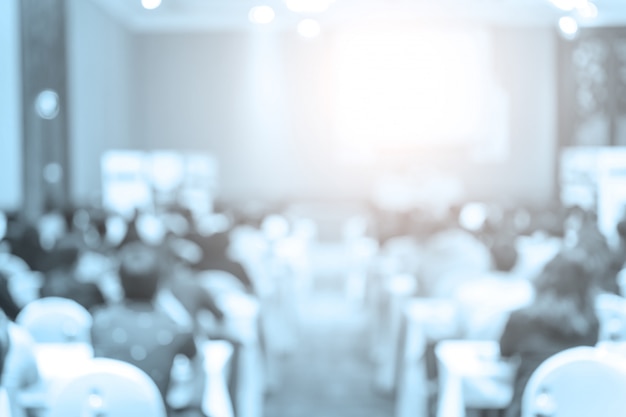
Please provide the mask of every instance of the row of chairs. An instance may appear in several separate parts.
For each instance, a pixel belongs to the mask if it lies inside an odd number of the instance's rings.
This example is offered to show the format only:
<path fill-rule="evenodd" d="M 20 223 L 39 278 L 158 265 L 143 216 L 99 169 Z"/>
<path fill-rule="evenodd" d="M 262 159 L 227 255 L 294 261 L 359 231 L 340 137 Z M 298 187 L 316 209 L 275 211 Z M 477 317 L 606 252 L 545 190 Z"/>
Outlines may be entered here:
<path fill-rule="evenodd" d="M 16 401 L 26 408 L 43 408 L 51 412 L 57 408 L 82 407 L 82 412 L 65 414 L 61 412 L 52 416 L 73 415 L 104 416 L 109 417 L 142 415 L 160 417 L 163 404 L 171 404 L 170 397 L 163 399 L 153 382 L 145 373 L 132 365 L 117 361 L 94 358 L 91 346 L 91 332 L 92 318 L 89 312 L 74 301 L 65 298 L 49 297 L 33 301 L 24 308 L 15 321 L 29 333 L 35 343 L 34 354 L 43 384 L 22 393 Z M 204 394 L 203 409 L 207 415 L 222 417 L 247 416 L 261 417 L 262 409 L 262 389 L 259 379 L 260 370 L 248 372 L 261 364 L 257 343 L 250 335 L 242 340 L 237 365 L 233 367 L 234 347 L 228 342 L 216 340 L 203 342 L 200 347 L 205 359 L 204 368 L 206 378 L 210 381 Z M 226 382 L 231 372 L 236 372 L 238 383 L 233 399 L 230 394 Z M 125 391 L 140 400 L 126 404 Z M 92 410 L 88 407 L 106 402 L 106 410 L 99 406 Z M 142 404 L 146 405 L 144 411 L 138 408 Z M 236 415 L 235 406 L 241 411 Z M 134 389 L 128 384 L 137 384 Z"/>

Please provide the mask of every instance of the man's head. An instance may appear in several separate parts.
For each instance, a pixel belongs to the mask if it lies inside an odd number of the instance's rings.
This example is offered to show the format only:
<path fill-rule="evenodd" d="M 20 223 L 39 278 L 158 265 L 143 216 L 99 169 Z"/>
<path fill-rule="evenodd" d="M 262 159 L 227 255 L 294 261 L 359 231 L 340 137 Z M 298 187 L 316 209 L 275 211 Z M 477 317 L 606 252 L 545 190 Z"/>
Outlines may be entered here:
<path fill-rule="evenodd" d="M 156 293 L 160 279 L 160 271 L 159 258 L 157 250 L 139 242 L 132 242 L 123 246 L 121 250 L 121 260 L 119 273 L 121 285 L 124 290 L 126 298 L 130 300 L 145 301 L 149 301 L 153 299 Z"/>

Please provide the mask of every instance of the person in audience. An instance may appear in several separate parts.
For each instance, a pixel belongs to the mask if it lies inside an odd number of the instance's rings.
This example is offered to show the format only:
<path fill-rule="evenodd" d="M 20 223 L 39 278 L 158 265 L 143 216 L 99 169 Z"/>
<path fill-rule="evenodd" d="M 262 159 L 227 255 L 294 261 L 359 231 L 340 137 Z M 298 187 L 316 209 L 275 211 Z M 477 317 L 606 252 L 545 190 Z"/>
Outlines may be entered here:
<path fill-rule="evenodd" d="M 17 213 L 6 213 L 6 230 L 4 238 L 10 249 L 11 253 L 24 260 L 31 270 L 42 271 L 41 262 L 45 256 L 45 252 L 41 245 L 39 233 L 36 227 L 27 221 L 24 217 Z"/>
<path fill-rule="evenodd" d="M 28 331 L 13 322 L 0 310 L 0 386 L 6 389 L 9 399 L 10 412 L 12 417 L 24 417 L 30 414 L 23 408 L 18 400 L 18 396 L 20 391 L 38 383 L 40 380 L 40 376 L 37 363 L 34 352 L 34 342 Z"/>
<path fill-rule="evenodd" d="M 487 246 L 468 232 L 457 228 L 443 231 L 432 236 L 426 243 L 419 279 L 419 286 L 421 294 L 428 297 L 451 297 L 458 286 L 472 278 L 490 270 L 492 263 L 491 254 Z"/>
<path fill-rule="evenodd" d="M 513 240 L 500 239 L 496 239 L 490 250 L 492 255 L 494 268 L 496 271 L 507 272 L 512 271 L 518 260 L 518 253 Z"/>
<path fill-rule="evenodd" d="M 105 299 L 103 294 L 98 285 L 92 282 L 88 282 L 80 281 L 77 276 L 77 269 L 80 256 L 80 249 L 71 246 L 63 248 L 56 248 L 51 253 L 44 283 L 41 289 L 41 297 L 61 297 L 73 300 L 89 310 L 101 305 L 105 304 Z"/>
<path fill-rule="evenodd" d="M 176 321 L 164 311 L 156 308 L 154 302 L 160 284 L 162 272 L 158 251 L 139 242 L 133 242 L 121 247 L 119 277 L 125 296 L 123 303 L 106 306 L 95 311 L 92 332 L 92 338 L 95 356 L 112 358 L 128 362 L 145 371 L 154 381 L 165 399 L 170 383 L 171 368 L 177 355 L 181 354 L 191 359 L 197 358 L 197 351 L 191 327 L 186 327 Z"/>
<path fill-rule="evenodd" d="M 229 232 L 221 232 L 206 236 L 196 232 L 185 237 L 199 246 L 202 250 L 202 259 L 192 266 L 195 270 L 200 271 L 216 270 L 230 273 L 239 281 L 248 292 L 255 293 L 253 281 L 242 264 L 234 260 L 229 256 L 228 251 L 230 244 Z"/>
<path fill-rule="evenodd" d="M 506 417 L 520 417 L 521 400 L 527 381 L 539 365 L 549 357 L 565 349 L 581 345 L 594 346 L 598 340 L 599 323 L 594 306 L 594 293 L 593 280 L 585 266 L 579 261 L 580 255 L 573 252 L 559 254 L 548 263 L 535 281 L 536 297 L 532 305 L 512 313 L 500 339 L 500 349 L 502 357 L 519 357 L 520 365 L 515 379 L 513 399 L 505 414 Z"/>
<path fill-rule="evenodd" d="M 8 270 L 0 266 L 0 308 L 4 314 L 8 316 L 10 320 L 15 321 L 19 313 L 25 305 L 39 297 L 42 284 L 42 279 L 41 274 L 27 269 L 15 271 Z"/>

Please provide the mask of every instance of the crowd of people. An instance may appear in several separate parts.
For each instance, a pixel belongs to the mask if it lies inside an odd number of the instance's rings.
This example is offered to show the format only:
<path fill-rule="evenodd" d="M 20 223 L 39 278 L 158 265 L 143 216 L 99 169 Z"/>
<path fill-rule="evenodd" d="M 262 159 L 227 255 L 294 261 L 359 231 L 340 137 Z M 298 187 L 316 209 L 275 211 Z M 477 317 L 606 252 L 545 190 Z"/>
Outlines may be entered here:
<path fill-rule="evenodd" d="M 172 367 L 181 355 L 187 358 L 196 376 L 185 404 L 168 405 L 171 414 L 202 415 L 203 378 L 198 339 L 223 339 L 236 346 L 242 342 L 219 325 L 231 312 L 225 311 L 216 289 L 224 285 L 254 300 L 262 296 L 267 284 L 255 268 L 255 255 L 246 262 L 241 252 L 255 252 L 252 246 L 237 249 L 232 242 L 237 233 L 247 228 L 259 231 L 266 226 L 266 252 L 271 245 L 272 229 L 269 213 L 251 219 L 226 211 L 200 216 L 183 207 L 168 207 L 152 213 L 136 211 L 129 219 L 96 209 L 49 210 L 33 225 L 17 214 L 0 213 L 0 385 L 11 392 L 36 384 L 39 379 L 32 338 L 18 323 L 20 312 L 30 303 L 42 297 L 61 297 L 77 302 L 93 316 L 90 340 L 94 355 L 122 360 L 138 367 L 151 377 L 165 399 L 171 388 Z M 621 243 L 612 247 L 598 230 L 595 214 L 579 209 L 508 209 L 485 205 L 483 215 L 469 222 L 461 207 L 452 209 L 444 216 L 435 217 L 427 212 L 393 213 L 371 210 L 367 226 L 349 239 L 367 239 L 377 250 L 362 259 L 367 283 L 380 278 L 381 274 L 406 273 L 415 278 L 415 297 L 445 298 L 483 272 L 492 270 L 502 279 L 525 273 L 536 291 L 532 302 L 508 316 L 498 340 L 502 356 L 520 359 L 511 406 L 506 410 L 506 417 L 519 416 L 521 396 L 530 375 L 545 359 L 569 347 L 596 344 L 601 326 L 594 307 L 594 296 L 601 292 L 619 294 L 618 275 L 626 261 L 624 221 L 615 226 Z M 561 245 L 535 270 L 520 271 L 519 238 L 532 236 L 560 239 Z M 410 248 L 395 258 L 395 265 L 376 263 L 398 247 Z M 262 347 L 268 336 L 259 323 L 258 331 Z M 273 230 L 292 227 L 287 221 Z M 207 275 L 206 271 L 222 271 L 222 275 Z"/>
<path fill-rule="evenodd" d="M 173 365 L 181 354 L 190 359 L 196 385 L 186 403 L 175 407 L 185 409 L 186 415 L 202 415 L 201 407 L 204 381 L 201 355 L 196 346 L 200 339 L 224 339 L 236 346 L 239 342 L 236 335 L 230 334 L 220 325 L 228 313 L 219 302 L 219 292 L 212 289 L 204 273 L 202 279 L 197 277 L 205 271 L 223 271 L 214 279 L 253 300 L 256 296 L 253 281 L 242 264 L 229 255 L 228 220 L 217 215 L 211 225 L 199 225 L 199 219 L 188 210 L 175 206 L 156 215 L 138 211 L 129 219 L 95 210 L 80 209 L 45 213 L 34 225 L 15 215 L 2 214 L 2 251 L 0 255 L 0 314 L 2 318 L 0 346 L 3 369 L 1 386 L 11 390 L 23 389 L 38 382 L 37 361 L 31 348 L 36 341 L 19 325 L 20 314 L 28 304 L 40 298 L 57 297 L 74 301 L 88 311 L 93 319 L 90 340 L 95 356 L 121 360 L 135 365 L 151 377 L 165 399 L 168 394 Z M 204 314 L 204 323 L 196 320 L 201 310 Z"/>

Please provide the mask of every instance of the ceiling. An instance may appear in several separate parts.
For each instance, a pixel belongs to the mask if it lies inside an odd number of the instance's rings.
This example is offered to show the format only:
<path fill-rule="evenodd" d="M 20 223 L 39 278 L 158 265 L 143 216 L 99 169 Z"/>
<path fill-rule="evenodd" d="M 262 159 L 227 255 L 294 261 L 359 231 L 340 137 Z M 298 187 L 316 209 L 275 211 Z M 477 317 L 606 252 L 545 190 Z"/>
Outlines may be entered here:
<path fill-rule="evenodd" d="M 290 30 L 304 17 L 312 17 L 320 21 L 322 27 L 377 21 L 420 20 L 470 21 L 506 25 L 556 26 L 559 17 L 570 14 L 577 18 L 580 26 L 626 26 L 626 0 L 593 0 L 599 10 L 596 19 L 585 19 L 572 12 L 565 12 L 555 7 L 546 0 L 335 0 L 326 12 L 318 14 L 299 14 L 289 11 L 282 0 L 162 0 L 161 6 L 154 10 L 146 10 L 141 5 L 141 0 L 92 0 L 132 31 L 182 31 L 251 30 L 257 27 L 248 21 L 248 13 L 251 7 L 263 4 L 271 6 L 276 11 L 276 19 L 263 29 Z"/>

